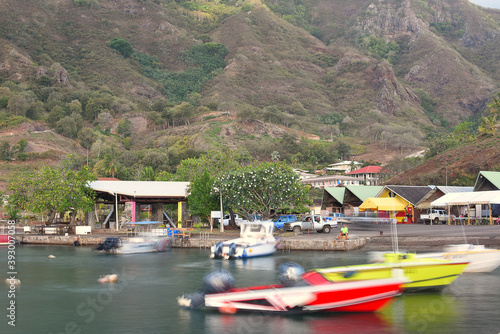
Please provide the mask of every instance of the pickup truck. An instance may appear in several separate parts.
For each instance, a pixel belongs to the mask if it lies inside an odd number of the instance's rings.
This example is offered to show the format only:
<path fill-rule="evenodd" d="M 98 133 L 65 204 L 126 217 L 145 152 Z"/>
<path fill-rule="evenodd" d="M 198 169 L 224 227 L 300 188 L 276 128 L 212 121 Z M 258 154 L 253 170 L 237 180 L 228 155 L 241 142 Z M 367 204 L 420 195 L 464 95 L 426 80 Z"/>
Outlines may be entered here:
<path fill-rule="evenodd" d="M 448 220 L 448 214 L 446 210 L 436 209 L 432 209 L 425 213 L 420 215 L 420 221 L 425 222 L 423 223 L 428 224 L 432 223 L 437 224 L 440 222 L 443 224 L 446 224 Z"/>
<path fill-rule="evenodd" d="M 320 233 L 330 233 L 331 229 L 331 223 L 325 220 L 323 216 L 317 215 L 307 215 L 300 221 L 290 222 L 284 223 L 284 230 L 289 231 L 298 232 L 306 230 L 314 230 Z"/>
<path fill-rule="evenodd" d="M 223 222 L 224 226 L 229 226 L 230 220 L 230 216 L 229 214 L 225 214 L 223 218 Z M 243 218 L 241 218 L 237 215 L 239 214 L 234 214 L 234 217 L 236 226 L 239 226 L 240 224 L 243 220 Z"/>

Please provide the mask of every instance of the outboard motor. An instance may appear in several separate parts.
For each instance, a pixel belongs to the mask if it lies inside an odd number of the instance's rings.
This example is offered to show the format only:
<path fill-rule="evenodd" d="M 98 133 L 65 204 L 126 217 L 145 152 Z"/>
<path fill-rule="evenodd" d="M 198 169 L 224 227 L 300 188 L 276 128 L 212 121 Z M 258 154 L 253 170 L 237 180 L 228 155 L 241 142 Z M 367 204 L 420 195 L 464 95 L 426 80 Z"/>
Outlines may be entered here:
<path fill-rule="evenodd" d="M 305 272 L 302 266 L 292 262 L 283 263 L 283 264 L 279 265 L 278 269 L 278 273 L 281 284 L 285 287 L 290 287 L 295 285 L 302 280 L 302 276 Z"/>
<path fill-rule="evenodd" d="M 234 279 L 232 275 L 228 272 L 223 270 L 216 270 L 206 275 L 203 280 L 203 291 L 206 293 L 218 293 L 227 291 L 231 289 L 234 285 Z"/>
<path fill-rule="evenodd" d="M 202 307 L 205 305 L 205 294 L 210 293 L 219 293 L 227 291 L 231 289 L 234 285 L 234 279 L 232 275 L 228 272 L 223 270 L 217 270 L 211 272 L 204 277 L 203 282 L 203 291 L 193 293 L 179 297 L 177 299 L 179 306 L 188 309 L 194 309 Z"/>
<path fill-rule="evenodd" d="M 120 239 L 118 238 L 113 237 L 109 238 L 106 238 L 104 242 L 98 245 L 97 250 L 102 251 L 109 251 L 112 249 L 118 248 L 119 247 Z"/>
<path fill-rule="evenodd" d="M 222 258 L 223 242 L 220 242 L 215 245 L 214 256 L 214 258 Z"/>
<path fill-rule="evenodd" d="M 236 245 L 237 244 L 233 243 L 229 246 L 229 252 L 228 250 L 227 258 L 233 258 L 235 256 L 236 250 Z"/>

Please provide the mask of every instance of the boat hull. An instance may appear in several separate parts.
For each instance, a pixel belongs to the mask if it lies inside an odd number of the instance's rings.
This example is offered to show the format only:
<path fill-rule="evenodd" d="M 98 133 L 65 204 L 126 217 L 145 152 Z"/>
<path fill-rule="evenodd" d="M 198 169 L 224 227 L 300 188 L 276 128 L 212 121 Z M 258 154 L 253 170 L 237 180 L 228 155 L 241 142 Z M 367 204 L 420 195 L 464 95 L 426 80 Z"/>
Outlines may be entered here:
<path fill-rule="evenodd" d="M 451 245 L 446 247 L 444 252 L 423 253 L 418 255 L 419 258 L 429 258 L 429 257 L 449 260 L 454 261 L 459 261 L 470 262 L 468 266 L 465 268 L 464 272 L 490 272 L 496 269 L 500 266 L 500 250 L 496 249 L 487 249 L 482 246 L 470 245 Z"/>
<path fill-rule="evenodd" d="M 406 291 L 441 289 L 452 283 L 464 270 L 467 266 L 469 262 L 453 262 L 448 260 L 428 259 L 412 259 L 411 261 L 405 262 L 405 261 L 390 263 L 379 263 L 341 267 L 326 268 L 316 270 L 320 273 L 327 279 L 333 282 L 339 282 L 361 280 L 367 280 L 391 277 L 391 271 L 394 269 L 402 269 L 408 282 L 403 285 Z"/>
<path fill-rule="evenodd" d="M 15 241 L 16 241 L 14 237 L 8 234 L 0 234 L 0 246 L 7 246 L 7 245 L 15 243 Z M 11 240 L 13 241 L 10 241 Z"/>
<path fill-rule="evenodd" d="M 172 238 L 170 237 L 152 239 L 144 238 L 139 238 L 130 238 L 126 241 L 122 241 L 114 248 L 107 249 L 105 252 L 109 253 L 120 254 L 134 254 L 143 253 L 160 252 L 164 251 L 171 246 Z"/>
<path fill-rule="evenodd" d="M 380 310 L 390 302 L 393 298 L 402 292 L 403 279 L 380 279 L 368 281 L 358 281 L 335 283 L 329 282 L 317 273 L 311 272 L 304 276 L 305 280 L 315 281 L 313 285 L 305 285 L 289 287 L 277 286 L 268 286 L 238 289 L 232 289 L 226 292 L 205 294 L 205 307 L 216 309 L 224 313 L 234 313 L 238 311 L 276 312 L 297 313 L 324 312 L 374 312 Z M 318 277 L 307 277 L 307 275 L 316 276 Z"/>
<path fill-rule="evenodd" d="M 229 241 L 223 243 L 220 245 L 215 245 L 211 247 L 211 258 L 228 259 L 241 259 L 259 257 L 271 255 L 275 253 L 277 249 L 277 242 L 274 241 L 266 243 L 241 243 Z M 218 247 L 222 247 L 220 251 L 218 251 Z"/>

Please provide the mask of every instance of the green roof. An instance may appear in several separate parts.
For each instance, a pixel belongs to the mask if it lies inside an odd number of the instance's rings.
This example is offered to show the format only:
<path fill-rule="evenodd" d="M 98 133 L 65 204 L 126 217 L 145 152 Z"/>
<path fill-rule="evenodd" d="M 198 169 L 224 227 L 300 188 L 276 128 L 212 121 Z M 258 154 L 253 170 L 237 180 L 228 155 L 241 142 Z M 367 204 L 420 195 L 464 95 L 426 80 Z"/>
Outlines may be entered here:
<path fill-rule="evenodd" d="M 475 191 L 479 190 L 477 188 L 482 182 L 481 177 L 483 177 L 489 181 L 493 186 L 500 190 L 500 172 L 490 171 L 480 171 L 476 180 L 476 183 L 474 189 Z"/>
<path fill-rule="evenodd" d="M 345 188 L 343 187 L 326 187 L 325 186 L 324 191 L 328 192 L 331 196 L 341 204 L 343 204 L 345 192 Z"/>
<path fill-rule="evenodd" d="M 368 198 L 372 197 L 376 197 L 378 194 L 383 188 L 383 186 L 356 186 L 350 185 L 345 187 L 362 202 L 363 200 L 363 202 Z"/>

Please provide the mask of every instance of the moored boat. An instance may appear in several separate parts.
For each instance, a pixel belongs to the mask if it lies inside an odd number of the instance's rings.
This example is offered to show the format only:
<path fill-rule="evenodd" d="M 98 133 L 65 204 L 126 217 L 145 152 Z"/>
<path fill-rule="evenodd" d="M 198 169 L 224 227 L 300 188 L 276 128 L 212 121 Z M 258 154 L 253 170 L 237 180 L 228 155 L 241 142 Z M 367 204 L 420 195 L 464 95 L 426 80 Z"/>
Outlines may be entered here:
<path fill-rule="evenodd" d="M 384 262 L 318 269 L 315 270 L 329 280 L 335 282 L 355 281 L 377 279 L 390 277 L 392 269 L 398 268 L 403 270 L 405 275 L 408 280 L 404 285 L 405 291 L 426 290 L 442 289 L 453 282 L 465 269 L 470 262 L 464 261 L 453 261 L 444 259 L 424 258 L 418 258 L 416 254 L 410 253 L 384 253 Z"/>
<path fill-rule="evenodd" d="M 10 244 L 14 244 L 17 243 L 16 239 L 12 236 L 8 234 L 0 234 L 0 246 L 6 246 Z"/>
<path fill-rule="evenodd" d="M 405 279 L 402 274 L 395 271 L 395 277 L 361 281 L 339 282 L 330 282 L 322 275 L 316 271 L 303 272 L 296 275 L 296 278 L 290 279 L 290 268 L 287 268 L 288 273 L 286 278 L 281 280 L 281 285 L 270 285 L 240 288 L 233 288 L 231 284 L 223 283 L 217 278 L 216 289 L 210 289 L 206 292 L 197 294 L 179 297 L 178 301 L 179 305 L 190 309 L 204 306 L 210 309 L 215 309 L 223 313 L 235 313 L 239 311 L 252 311 L 278 313 L 344 312 L 374 312 L 381 309 L 402 292 Z"/>
<path fill-rule="evenodd" d="M 233 239 L 217 243 L 211 247 L 211 258 L 228 259 L 248 258 L 271 255 L 276 252 L 278 246 L 279 240 L 273 236 L 274 225 L 273 222 L 248 222 L 240 224 L 240 237 L 236 239 Z"/>
<path fill-rule="evenodd" d="M 153 228 L 153 227 L 163 223 L 160 222 L 152 221 L 146 221 L 142 222 L 138 222 L 130 223 L 132 226 L 145 227 L 148 229 L 144 230 L 134 231 L 132 236 L 124 238 L 120 237 L 107 237 L 104 242 L 98 245 L 97 250 L 107 253 L 122 254 L 128 254 L 145 253 L 166 251 L 165 250 L 172 245 L 172 230 L 164 228 Z"/>
<path fill-rule="evenodd" d="M 491 272 L 500 266 L 500 249 L 487 249 L 484 245 L 462 244 L 456 244 L 454 245 L 447 245 L 442 252 L 438 252 L 422 253 L 418 254 L 418 258 L 436 258 L 457 261 L 466 261 L 471 263 L 465 268 L 464 272 Z"/>

